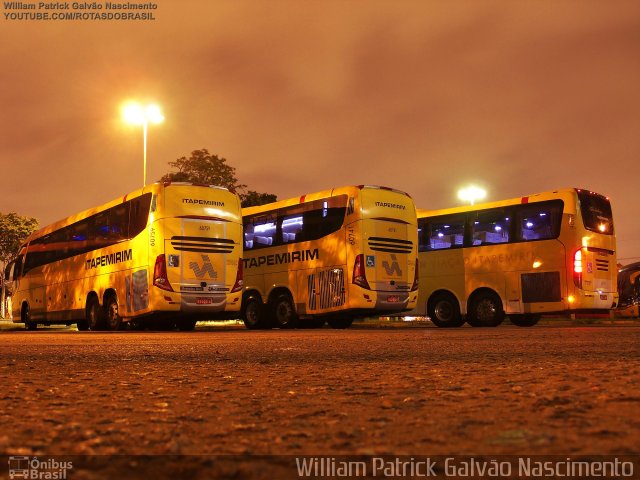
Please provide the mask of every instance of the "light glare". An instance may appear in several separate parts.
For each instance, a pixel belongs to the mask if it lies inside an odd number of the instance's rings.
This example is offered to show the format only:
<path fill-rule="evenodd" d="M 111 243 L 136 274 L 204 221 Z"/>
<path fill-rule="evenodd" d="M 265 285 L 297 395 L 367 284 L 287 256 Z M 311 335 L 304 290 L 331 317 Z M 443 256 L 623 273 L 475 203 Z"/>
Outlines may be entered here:
<path fill-rule="evenodd" d="M 462 189 L 458 193 L 458 198 L 463 201 L 468 202 L 473 206 L 477 200 L 480 200 L 486 197 L 486 190 L 472 185 Z"/>

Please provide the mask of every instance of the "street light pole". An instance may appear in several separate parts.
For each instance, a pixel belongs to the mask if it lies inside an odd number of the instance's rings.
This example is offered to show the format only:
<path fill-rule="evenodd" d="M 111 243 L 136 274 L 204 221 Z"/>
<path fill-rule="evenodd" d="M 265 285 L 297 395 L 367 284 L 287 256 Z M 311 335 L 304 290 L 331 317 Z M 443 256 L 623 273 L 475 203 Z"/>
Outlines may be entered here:
<path fill-rule="evenodd" d="M 149 123 L 157 124 L 161 123 L 164 119 L 159 107 L 154 104 L 143 106 L 137 103 L 129 103 L 123 107 L 123 117 L 127 123 L 137 125 L 142 125 L 143 129 L 143 187 L 146 186 L 147 168 L 147 145 L 148 129 Z"/>
<path fill-rule="evenodd" d="M 143 124 L 143 187 L 146 186 L 147 161 L 147 137 L 148 125 L 148 121 L 145 117 Z"/>

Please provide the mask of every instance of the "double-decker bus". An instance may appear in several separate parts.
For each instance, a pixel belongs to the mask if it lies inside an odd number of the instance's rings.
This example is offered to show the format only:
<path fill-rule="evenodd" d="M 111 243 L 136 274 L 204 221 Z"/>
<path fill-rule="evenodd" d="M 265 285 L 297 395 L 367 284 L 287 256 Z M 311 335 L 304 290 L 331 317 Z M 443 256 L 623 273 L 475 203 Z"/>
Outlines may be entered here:
<path fill-rule="evenodd" d="M 77 324 L 78 330 L 120 330 L 128 321 L 138 326 L 151 318 L 162 328 L 176 327 L 181 330 L 192 330 L 199 319 L 214 318 L 240 310 L 242 289 L 242 223 L 239 197 L 225 188 L 179 183 L 155 183 L 100 206 L 69 217 L 43 228 L 29 236 L 7 270 L 7 280 L 11 281 L 13 317 L 15 323 L 24 323 L 28 329 L 36 329 L 38 324 Z"/>
<path fill-rule="evenodd" d="M 436 211 L 418 210 L 420 281 L 418 304 L 414 315 L 428 315 L 434 324 L 441 327 L 459 327 L 466 321 L 472 326 L 498 326 L 508 314 L 511 323 L 520 326 L 534 326 L 542 314 L 566 312 L 605 312 L 615 307 L 618 301 L 616 282 L 616 247 L 611 206 L 608 197 L 583 189 L 562 189 L 502 201 Z"/>
<path fill-rule="evenodd" d="M 391 188 L 361 185 L 331 189 L 265 205 L 243 209 L 244 237 L 244 291 L 242 301 L 242 318 L 249 329 L 268 328 L 321 327 L 326 320 L 333 328 L 347 328 L 356 317 L 399 313 L 414 308 L 417 297 L 417 230 L 415 206 L 409 194 Z"/>

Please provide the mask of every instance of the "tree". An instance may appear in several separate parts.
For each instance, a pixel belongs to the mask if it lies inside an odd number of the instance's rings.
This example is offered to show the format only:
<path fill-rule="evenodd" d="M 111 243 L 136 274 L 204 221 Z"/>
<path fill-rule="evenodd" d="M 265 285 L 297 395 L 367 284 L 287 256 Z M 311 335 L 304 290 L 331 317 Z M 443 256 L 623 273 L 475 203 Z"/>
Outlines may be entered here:
<path fill-rule="evenodd" d="M 21 244 L 29 235 L 38 228 L 38 221 L 34 218 L 23 217 L 15 213 L 11 213 L 4 215 L 0 213 L 0 283 L 2 286 L 2 292 L 0 298 L 0 313 L 3 318 L 5 315 L 5 292 L 4 273 L 7 265 L 16 258 Z"/>
<path fill-rule="evenodd" d="M 236 174 L 236 169 L 228 164 L 226 159 L 215 154 L 210 154 L 207 149 L 193 150 L 190 157 L 182 157 L 173 162 L 169 162 L 169 166 L 179 171 L 171 172 L 162 176 L 161 181 L 188 182 L 225 187 L 238 193 L 242 202 L 242 206 L 254 206 L 272 202 L 277 200 L 277 196 L 273 194 L 261 193 L 251 190 L 245 192 L 247 185 L 239 183 Z"/>
<path fill-rule="evenodd" d="M 250 190 L 245 194 L 241 194 L 242 203 L 242 207 L 258 206 L 277 201 L 277 196 L 274 194 L 265 193 L 261 193 L 254 191 Z"/>

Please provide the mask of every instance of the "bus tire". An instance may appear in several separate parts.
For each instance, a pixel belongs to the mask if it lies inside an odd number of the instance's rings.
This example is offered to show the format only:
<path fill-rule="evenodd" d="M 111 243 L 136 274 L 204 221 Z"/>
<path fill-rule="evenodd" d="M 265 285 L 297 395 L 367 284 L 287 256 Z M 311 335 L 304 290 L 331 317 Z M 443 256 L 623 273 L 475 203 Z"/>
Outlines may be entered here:
<path fill-rule="evenodd" d="M 119 314 L 117 299 L 114 295 L 109 295 L 105 301 L 104 310 L 105 314 L 106 322 L 108 329 L 114 331 L 121 330 L 123 325 L 122 318 Z"/>
<path fill-rule="evenodd" d="M 184 332 L 189 331 L 193 331 L 195 328 L 197 321 L 193 319 L 178 319 L 176 322 L 176 326 L 179 331 L 183 331 Z"/>
<path fill-rule="evenodd" d="M 37 322 L 31 321 L 31 314 L 30 307 L 28 303 L 24 303 L 21 310 L 21 320 L 25 325 L 25 329 L 32 331 L 37 329 Z"/>
<path fill-rule="evenodd" d="M 509 319 L 512 324 L 521 327 L 531 327 L 537 324 L 541 317 L 540 315 L 528 314 L 524 314 L 520 315 L 509 315 Z"/>
<path fill-rule="evenodd" d="M 444 292 L 434 295 L 429 301 L 427 307 L 427 313 L 433 324 L 441 328 L 454 328 L 462 326 L 465 321 L 460 312 L 459 303 L 453 295 Z"/>
<path fill-rule="evenodd" d="M 506 316 L 500 298 L 495 294 L 491 292 L 482 292 L 475 295 L 470 305 L 467 317 L 467 322 L 474 327 L 495 327 L 501 324 Z"/>
<path fill-rule="evenodd" d="M 348 328 L 352 325 L 353 321 L 353 318 L 331 318 L 327 320 L 327 322 L 332 329 L 344 329 Z"/>
<path fill-rule="evenodd" d="M 298 320 L 295 308 L 290 295 L 283 293 L 277 295 L 275 299 L 272 302 L 270 312 L 272 326 L 276 328 L 285 329 L 290 329 L 295 328 Z"/>
<path fill-rule="evenodd" d="M 86 319 L 82 319 L 84 320 L 79 320 L 76 324 L 77 330 L 80 331 L 86 331 L 89 329 L 89 325 Z"/>
<path fill-rule="evenodd" d="M 263 329 L 267 328 L 266 320 L 262 301 L 260 297 L 256 295 L 249 295 L 243 300 L 242 309 L 242 318 L 246 328 L 254 330 L 255 329 Z"/>
<path fill-rule="evenodd" d="M 105 325 L 104 320 L 99 303 L 98 298 L 92 295 L 87 302 L 86 310 L 86 314 L 85 318 L 89 328 L 92 331 L 97 331 L 104 330 Z"/>

